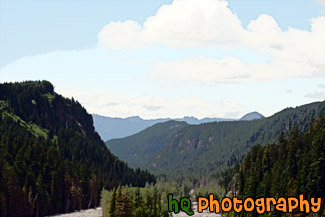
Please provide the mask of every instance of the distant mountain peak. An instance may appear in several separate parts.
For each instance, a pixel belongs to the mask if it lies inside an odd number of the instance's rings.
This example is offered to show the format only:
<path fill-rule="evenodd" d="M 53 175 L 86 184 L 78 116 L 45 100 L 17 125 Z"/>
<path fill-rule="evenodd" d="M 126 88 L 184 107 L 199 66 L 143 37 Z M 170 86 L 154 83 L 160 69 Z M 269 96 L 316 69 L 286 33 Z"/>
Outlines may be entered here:
<path fill-rule="evenodd" d="M 125 118 L 125 120 L 144 120 L 138 116 L 132 116 L 130 117 Z"/>
<path fill-rule="evenodd" d="M 254 111 L 256 112 L 252 112 L 245 115 L 241 118 L 240 119 L 240 120 L 245 121 L 249 121 L 254 120 L 261 119 L 265 118 L 263 115 L 258 112 Z"/>

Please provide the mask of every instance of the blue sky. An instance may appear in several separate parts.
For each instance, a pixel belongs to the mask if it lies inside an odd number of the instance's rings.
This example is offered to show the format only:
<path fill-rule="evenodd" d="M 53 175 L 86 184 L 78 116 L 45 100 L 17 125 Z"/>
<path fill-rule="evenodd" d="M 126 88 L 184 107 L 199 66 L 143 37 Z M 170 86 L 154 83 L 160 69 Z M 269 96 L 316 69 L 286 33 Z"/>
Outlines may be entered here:
<path fill-rule="evenodd" d="M 238 118 L 247 112 L 256 111 L 268 116 L 284 108 L 321 100 L 325 100 L 325 47 L 324 43 L 325 31 L 324 2 L 313 0 L 272 0 L 223 1 L 213 0 L 176 0 L 172 1 L 154 0 L 145 0 L 67 1 L 39 1 L 0 0 L 0 82 L 47 79 L 55 85 L 57 91 L 67 97 L 73 97 L 82 103 L 89 112 L 114 117 L 125 117 L 138 115 L 146 119 L 153 118 L 194 116 L 199 118 L 210 117 Z"/>

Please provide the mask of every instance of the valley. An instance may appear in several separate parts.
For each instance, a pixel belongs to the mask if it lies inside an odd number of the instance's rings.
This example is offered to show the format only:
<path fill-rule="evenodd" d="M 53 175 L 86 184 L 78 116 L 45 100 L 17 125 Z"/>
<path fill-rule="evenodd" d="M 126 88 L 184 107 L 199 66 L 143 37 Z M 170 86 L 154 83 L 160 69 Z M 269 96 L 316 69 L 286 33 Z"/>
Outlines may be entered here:
<path fill-rule="evenodd" d="M 238 196 L 255 198 L 265 195 L 287 195 L 294 196 L 302 192 L 307 198 L 316 197 L 324 198 L 325 145 L 325 102 L 316 102 L 292 108 L 287 108 L 267 118 L 262 117 L 255 113 L 247 115 L 253 120 L 209 122 L 211 123 L 190 124 L 185 121 L 171 120 L 154 124 L 135 134 L 119 139 L 113 139 L 104 143 L 94 128 L 93 118 L 76 100 L 63 97 L 55 92 L 52 84 L 46 81 L 8 83 L 0 85 L 0 133 L 0 216 L 52 216 L 56 213 L 71 213 L 59 215 L 68 217 L 81 216 L 112 216 L 113 212 L 119 216 L 168 217 L 166 194 L 173 193 L 177 199 L 188 196 L 194 203 L 197 196 L 205 196 L 212 193 L 218 198 L 229 197 L 238 192 Z M 217 216 L 206 211 L 193 216 Z M 284 214 L 275 210 L 271 213 L 280 216 Z M 186 216 L 185 212 L 172 216 Z M 241 215 L 249 217 L 246 212 Z M 320 211 L 324 212 L 323 204 Z"/>

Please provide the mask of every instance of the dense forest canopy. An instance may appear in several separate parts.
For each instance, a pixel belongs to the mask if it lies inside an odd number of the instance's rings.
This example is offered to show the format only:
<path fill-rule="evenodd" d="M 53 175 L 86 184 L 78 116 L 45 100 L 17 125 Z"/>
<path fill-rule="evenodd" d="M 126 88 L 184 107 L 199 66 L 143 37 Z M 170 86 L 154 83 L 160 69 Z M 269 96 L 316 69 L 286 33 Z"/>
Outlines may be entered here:
<path fill-rule="evenodd" d="M 128 163 L 132 167 L 145 167 L 147 162 L 154 156 L 159 152 L 164 145 L 169 144 L 172 138 L 179 130 L 188 125 L 186 122 L 182 121 L 183 122 L 171 120 L 162 123 L 158 123 L 153 126 L 149 127 L 142 131 L 138 133 L 131 136 L 126 137 L 123 139 L 115 139 L 109 140 L 106 144 L 110 150 L 118 155 L 120 159 L 122 159 Z M 129 150 L 126 153 L 125 149 Z"/>
<path fill-rule="evenodd" d="M 239 185 L 239 196 L 242 198 L 252 197 L 250 198 L 272 197 L 276 198 L 283 197 L 293 197 L 298 198 L 302 194 L 305 199 L 316 198 L 322 198 L 322 207 L 318 216 L 325 214 L 325 122 L 325 118 L 322 117 L 313 121 L 309 131 L 305 133 L 299 130 L 297 125 L 287 136 L 280 135 L 277 144 L 269 144 L 265 146 L 255 145 L 244 159 L 241 167 L 237 181 Z M 285 214 L 274 209 L 271 213 L 265 214 L 273 216 L 286 216 Z M 238 216 L 260 216 L 255 212 L 247 213 L 243 212 Z M 297 214 L 297 209 L 292 215 Z"/>
<path fill-rule="evenodd" d="M 99 205 L 99 194 L 103 187 L 111 189 L 121 184 L 130 184 L 144 187 L 146 182 L 155 183 L 155 177 L 146 171 L 130 169 L 127 164 L 121 161 L 110 152 L 94 129 L 92 117 L 87 112 L 76 100 L 65 98 L 55 92 L 52 83 L 45 81 L 28 81 L 28 82 L 0 84 L 0 207 L 0 216 L 43 216 L 51 214 L 67 212 L 85 208 L 95 207 Z"/>

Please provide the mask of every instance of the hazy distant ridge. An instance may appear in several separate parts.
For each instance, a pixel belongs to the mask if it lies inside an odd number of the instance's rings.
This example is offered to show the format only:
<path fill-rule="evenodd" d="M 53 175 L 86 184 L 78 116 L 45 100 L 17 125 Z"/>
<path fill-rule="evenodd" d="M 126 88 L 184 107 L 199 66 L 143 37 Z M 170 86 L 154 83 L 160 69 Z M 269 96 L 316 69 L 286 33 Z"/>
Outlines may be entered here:
<path fill-rule="evenodd" d="M 249 113 L 245 115 L 241 118 L 239 119 L 242 121 L 248 121 L 261 119 L 265 118 L 263 115 L 257 112 L 252 112 L 250 113 Z"/>
<path fill-rule="evenodd" d="M 185 116 L 184 118 L 180 118 L 174 119 L 169 118 L 153 119 L 147 120 L 143 119 L 138 116 L 131 117 L 125 118 L 115 118 L 107 117 L 95 114 L 92 114 L 94 122 L 94 125 L 96 130 L 104 141 L 107 141 L 111 139 L 119 138 L 123 138 L 137 133 L 155 124 L 165 122 L 171 120 L 181 121 L 185 121 L 186 123 L 194 125 L 204 123 L 214 122 L 227 121 L 233 121 L 237 119 L 212 118 L 196 119 L 198 118 Z"/>

